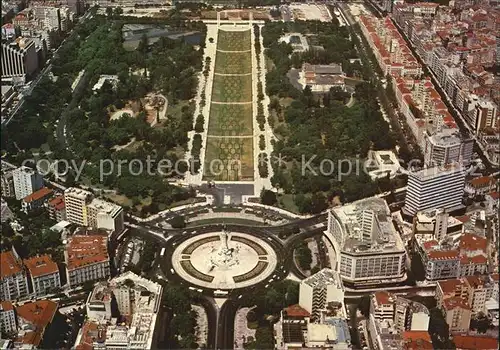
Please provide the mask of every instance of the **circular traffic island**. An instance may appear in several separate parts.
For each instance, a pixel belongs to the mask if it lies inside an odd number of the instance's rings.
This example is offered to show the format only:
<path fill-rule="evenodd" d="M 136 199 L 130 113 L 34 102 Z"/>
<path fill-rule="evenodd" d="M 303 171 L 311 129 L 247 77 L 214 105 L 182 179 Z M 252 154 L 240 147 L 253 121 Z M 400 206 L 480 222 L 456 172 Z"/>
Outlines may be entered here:
<path fill-rule="evenodd" d="M 176 274 L 189 283 L 202 288 L 207 288 L 215 290 L 229 290 L 248 287 L 263 281 L 271 275 L 276 268 L 278 259 L 276 253 L 270 244 L 259 238 L 249 234 L 236 232 L 228 232 L 224 230 L 220 232 L 214 232 L 202 234 L 186 239 L 176 247 L 172 254 L 172 267 Z"/>

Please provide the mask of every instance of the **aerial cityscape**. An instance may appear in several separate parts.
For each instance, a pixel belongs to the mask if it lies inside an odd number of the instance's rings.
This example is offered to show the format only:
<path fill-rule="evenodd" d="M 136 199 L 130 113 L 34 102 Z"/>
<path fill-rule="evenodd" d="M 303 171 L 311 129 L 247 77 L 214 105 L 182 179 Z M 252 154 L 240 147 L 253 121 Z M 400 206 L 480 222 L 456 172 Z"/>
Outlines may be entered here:
<path fill-rule="evenodd" d="M 494 0 L 336 0 L 291 2 L 278 0 L 2 0 L 2 45 L 0 291 L 0 349 L 217 349 L 449 350 L 499 350 L 500 154 L 500 1 Z"/>

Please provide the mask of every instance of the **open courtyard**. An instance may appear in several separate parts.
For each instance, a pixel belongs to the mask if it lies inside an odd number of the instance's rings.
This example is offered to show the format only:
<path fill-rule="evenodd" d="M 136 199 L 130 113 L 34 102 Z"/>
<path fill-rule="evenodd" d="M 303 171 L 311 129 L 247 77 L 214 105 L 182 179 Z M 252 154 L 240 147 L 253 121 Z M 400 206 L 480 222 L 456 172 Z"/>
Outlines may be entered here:
<path fill-rule="evenodd" d="M 252 59 L 251 30 L 247 28 L 233 28 L 229 27 L 218 31 L 217 47 L 210 108 L 204 164 L 204 178 L 208 180 L 221 181 L 254 181 L 254 159 L 253 124 Z"/>

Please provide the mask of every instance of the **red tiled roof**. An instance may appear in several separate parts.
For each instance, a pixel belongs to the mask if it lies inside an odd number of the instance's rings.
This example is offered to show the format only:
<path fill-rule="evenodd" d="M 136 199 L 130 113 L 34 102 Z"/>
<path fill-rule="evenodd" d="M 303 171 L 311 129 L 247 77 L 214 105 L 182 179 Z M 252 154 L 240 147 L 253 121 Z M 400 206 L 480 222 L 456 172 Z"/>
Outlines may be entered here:
<path fill-rule="evenodd" d="M 378 305 L 386 305 L 391 303 L 390 301 L 391 295 L 387 292 L 383 291 L 379 291 L 379 292 L 374 293 L 374 295 Z"/>
<path fill-rule="evenodd" d="M 60 195 L 50 200 L 48 203 L 49 206 L 54 208 L 56 210 L 61 210 L 65 208 L 64 196 L 62 195 Z"/>
<path fill-rule="evenodd" d="M 402 335 L 403 336 L 404 348 L 406 350 L 429 350 L 433 349 L 432 342 L 429 333 L 425 331 L 404 331 Z"/>
<path fill-rule="evenodd" d="M 423 243 L 423 246 L 426 251 L 434 247 L 439 245 L 439 243 L 435 240 L 429 240 L 431 241 L 427 241 Z"/>
<path fill-rule="evenodd" d="M 67 269 L 70 270 L 82 267 L 83 266 L 105 261 L 109 260 L 107 249 L 107 237 L 99 235 L 76 235 L 71 238 L 69 243 L 67 246 Z"/>
<path fill-rule="evenodd" d="M 2 279 L 16 274 L 22 271 L 22 266 L 20 261 L 15 258 L 13 251 L 7 251 L 0 254 L 0 278 Z"/>
<path fill-rule="evenodd" d="M 300 304 L 294 304 L 296 305 L 292 305 L 284 309 L 287 315 L 287 316 L 294 317 L 309 317 L 310 315 L 310 313 L 299 305 Z"/>
<path fill-rule="evenodd" d="M 469 184 L 476 188 L 485 187 L 492 185 L 493 185 L 496 183 L 496 179 L 492 177 L 488 176 L 484 176 L 476 178 L 475 178 L 469 181 Z"/>
<path fill-rule="evenodd" d="M 44 187 L 39 190 L 25 197 L 23 200 L 26 203 L 30 203 L 30 202 L 39 200 L 44 198 L 52 194 L 53 192 L 53 190 L 46 187 Z"/>
<path fill-rule="evenodd" d="M 500 197 L 500 193 L 495 191 L 496 192 L 492 192 L 488 195 L 494 200 L 498 200 Z"/>
<path fill-rule="evenodd" d="M 470 220 L 470 216 L 466 215 L 461 216 L 455 218 L 463 223 L 468 222 Z"/>
<path fill-rule="evenodd" d="M 446 310 L 451 310 L 456 308 L 460 308 L 468 310 L 470 310 L 470 308 L 468 304 L 466 299 L 459 297 L 453 297 L 446 299 L 443 301 L 443 305 Z"/>
<path fill-rule="evenodd" d="M 42 340 L 45 329 L 52 321 L 58 308 L 58 304 L 50 300 L 39 300 L 39 301 L 27 303 L 23 305 L 16 307 L 16 311 L 17 315 L 29 323 L 35 326 L 35 330 L 30 332 L 26 332 L 22 338 L 18 338 L 18 341 L 27 344 L 38 346 Z"/>
<path fill-rule="evenodd" d="M 478 276 L 466 276 L 464 278 L 470 286 L 476 288 L 479 286 L 485 285 L 484 284 L 483 278 L 481 278 Z"/>
<path fill-rule="evenodd" d="M 466 233 L 461 236 L 459 246 L 461 250 L 466 250 L 471 251 L 480 250 L 486 252 L 487 246 L 487 239 L 471 233 Z"/>
<path fill-rule="evenodd" d="M 59 271 L 57 264 L 53 261 L 49 255 L 38 256 L 34 257 L 24 260 L 24 264 L 28 269 L 32 277 L 39 277 L 45 275 L 52 274 L 60 272 Z"/>
<path fill-rule="evenodd" d="M 457 349 L 462 350 L 470 350 L 474 349 L 489 350 L 498 350 L 498 339 L 479 336 L 454 336 L 453 341 L 455 344 Z"/>
<path fill-rule="evenodd" d="M 449 280 L 442 280 L 437 282 L 439 286 L 443 293 L 444 294 L 449 294 L 454 293 L 457 289 L 457 287 L 464 283 L 461 280 L 457 279 L 451 279 Z"/>
<path fill-rule="evenodd" d="M 428 258 L 431 260 L 444 260 L 455 259 L 459 257 L 459 252 L 456 250 L 444 250 L 442 251 L 438 250 L 434 250 L 436 251 L 430 251 L 428 254 Z"/>
<path fill-rule="evenodd" d="M 482 265 L 487 264 L 487 259 L 485 256 L 481 255 L 477 255 L 472 257 L 462 256 L 460 262 L 463 265 L 475 264 Z"/>
<path fill-rule="evenodd" d="M 0 305 L 2 310 L 5 311 L 9 311 L 14 310 L 13 304 L 9 301 L 0 301 Z"/>
<path fill-rule="evenodd" d="M 74 348 L 77 350 L 92 350 L 94 341 L 100 342 L 104 342 L 106 338 L 106 325 L 100 325 L 90 321 L 84 323 L 82 330 L 82 335 L 80 343 Z"/>

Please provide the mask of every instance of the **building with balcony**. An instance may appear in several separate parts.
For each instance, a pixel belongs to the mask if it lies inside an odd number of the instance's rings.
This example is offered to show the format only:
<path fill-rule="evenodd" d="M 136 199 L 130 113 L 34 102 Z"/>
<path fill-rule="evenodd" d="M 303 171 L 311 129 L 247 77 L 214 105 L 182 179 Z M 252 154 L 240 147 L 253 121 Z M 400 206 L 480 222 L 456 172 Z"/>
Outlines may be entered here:
<path fill-rule="evenodd" d="M 84 349 L 89 347 L 111 349 L 153 349 L 153 340 L 157 325 L 157 320 L 162 298 L 162 285 L 138 276 L 131 272 L 127 272 L 114 278 L 108 282 L 102 282 L 97 284 L 87 301 L 87 312 L 88 319 L 79 333 L 75 345 L 75 349 Z M 122 316 L 123 323 L 117 323 L 117 316 Z"/>
<path fill-rule="evenodd" d="M 66 219 L 70 222 L 80 225 L 95 228 L 105 229 L 114 232 L 121 232 L 124 228 L 124 216 L 122 207 L 117 205 L 94 197 L 91 192 L 77 188 L 69 188 L 65 190 L 64 199 L 66 214 Z"/>
<path fill-rule="evenodd" d="M 90 281 L 96 281 L 108 278 L 110 274 L 110 261 L 107 246 L 107 236 L 97 235 L 75 235 L 70 238 L 66 247 L 65 255 L 67 279 L 68 284 L 72 287 L 80 285 Z"/>
<path fill-rule="evenodd" d="M 32 289 L 36 296 L 42 296 L 56 289 L 61 287 L 59 269 L 56 263 L 51 258 L 49 255 L 42 255 L 29 258 L 24 260 L 24 264 L 28 271 Z"/>
<path fill-rule="evenodd" d="M 17 321 L 15 311 L 13 304 L 9 301 L 0 301 L 0 335 L 8 334 L 12 334 L 17 331 Z"/>
<path fill-rule="evenodd" d="M 317 348 L 343 350 L 352 349 L 349 328 L 346 319 L 347 315 L 344 303 L 344 290 L 340 276 L 335 272 L 329 269 L 324 269 L 301 282 L 299 294 L 299 304 L 290 306 L 282 310 L 279 321 L 274 325 L 276 348 L 280 350 L 302 348 Z"/>
<path fill-rule="evenodd" d="M 0 300 L 12 301 L 25 296 L 28 294 L 28 285 L 26 275 L 20 258 L 13 247 L 12 250 L 0 253 Z"/>
<path fill-rule="evenodd" d="M 329 302 L 338 302 L 343 303 L 344 297 L 344 288 L 339 274 L 330 269 L 324 269 L 302 281 L 300 285 L 300 292 L 299 305 L 307 311 L 311 316 L 311 320 L 314 321 L 319 319 L 321 310 L 325 310 Z"/>
<path fill-rule="evenodd" d="M 15 195 L 16 199 L 20 200 L 30 195 L 44 186 L 43 176 L 34 170 L 25 166 L 23 166 L 18 168 L 13 171 L 13 176 Z"/>
<path fill-rule="evenodd" d="M 33 302 L 29 302 L 16 307 L 16 311 L 18 323 L 18 331 L 17 338 L 15 341 L 15 348 L 26 349 L 35 349 L 40 348 L 46 331 L 50 326 L 58 309 L 58 305 L 56 302 L 49 300 L 40 300 Z"/>
<path fill-rule="evenodd" d="M 55 197 L 48 202 L 49 217 L 57 222 L 63 221 L 66 220 L 66 211 L 64 199 L 64 195 L 60 195 Z"/>
<path fill-rule="evenodd" d="M 429 310 L 421 303 L 414 302 L 408 299 L 402 298 L 388 292 L 380 291 L 371 295 L 370 300 L 370 315 L 367 324 L 373 347 L 380 350 L 385 349 L 399 349 L 403 348 L 404 334 L 409 335 L 405 332 L 427 332 L 430 318 Z"/>
<path fill-rule="evenodd" d="M 450 333 L 466 333 L 469 329 L 472 311 L 465 298 L 455 297 L 443 300 L 442 310 L 446 322 L 449 326 Z"/>
<path fill-rule="evenodd" d="M 21 204 L 21 209 L 26 213 L 41 208 L 48 200 L 53 195 L 54 191 L 46 187 L 42 187 L 42 188 L 36 191 L 22 199 Z"/>

